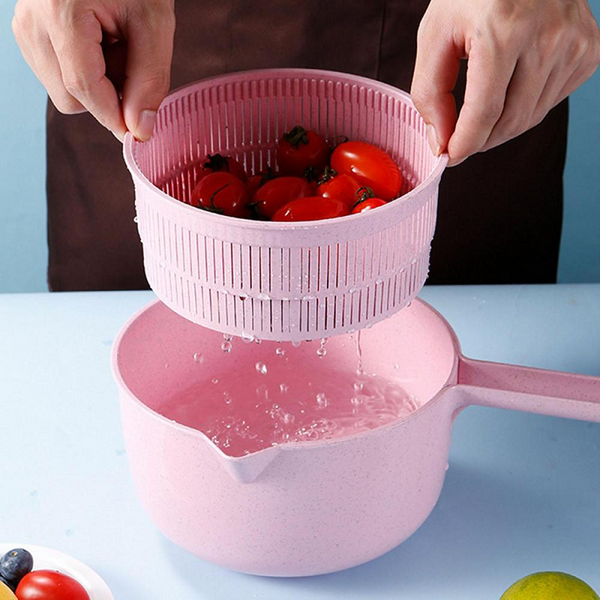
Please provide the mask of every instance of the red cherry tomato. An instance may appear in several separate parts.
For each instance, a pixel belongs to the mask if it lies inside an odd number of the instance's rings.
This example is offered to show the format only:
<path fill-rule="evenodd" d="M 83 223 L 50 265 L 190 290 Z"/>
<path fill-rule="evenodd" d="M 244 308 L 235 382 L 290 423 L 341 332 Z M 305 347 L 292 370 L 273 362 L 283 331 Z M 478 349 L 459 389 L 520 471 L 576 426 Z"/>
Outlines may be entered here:
<path fill-rule="evenodd" d="M 237 177 L 245 183 L 248 178 L 245 169 L 239 161 L 230 157 L 219 154 L 209 155 L 195 166 L 195 176 L 194 180 L 196 185 L 206 176 L 212 173 L 219 172 L 227 172 Z"/>
<path fill-rule="evenodd" d="M 318 196 L 317 195 L 318 182 L 319 178 L 311 179 L 313 178 L 304 178 L 305 180 L 308 184 L 311 191 L 312 192 L 308 195 L 314 196 Z"/>
<path fill-rule="evenodd" d="M 338 174 L 333 170 L 326 168 L 324 178 L 320 181 L 315 194 L 328 198 L 335 198 L 346 202 L 350 208 L 356 203 L 359 191 L 362 186 L 352 174 Z"/>
<path fill-rule="evenodd" d="M 328 162 L 330 150 L 324 138 L 313 130 L 307 130 L 300 126 L 296 126 L 280 139 L 277 148 L 277 160 L 279 168 L 282 174 L 303 177 L 310 168 L 309 173 L 322 173 Z"/>
<path fill-rule="evenodd" d="M 253 198 L 250 206 L 262 217 L 271 218 L 283 206 L 294 200 L 314 195 L 314 186 L 306 180 L 299 177 L 286 176 L 275 179 L 266 183 L 258 189 Z"/>
<path fill-rule="evenodd" d="M 230 173 L 222 172 L 217 172 L 204 176 L 192 192 L 191 201 L 192 205 L 205 210 L 234 217 L 251 218 L 251 213 L 247 206 L 249 200 L 246 186 L 241 180 Z"/>
<path fill-rule="evenodd" d="M 276 212 L 272 219 L 274 221 L 312 221 L 333 218 L 348 215 L 350 210 L 345 202 L 331 198 L 324 198 L 320 196 L 312 196 L 295 200 L 285 205 Z"/>
<path fill-rule="evenodd" d="M 249 199 L 253 197 L 257 190 L 261 187 L 261 183 L 262 177 L 261 175 L 254 175 L 250 176 L 246 184 Z"/>
<path fill-rule="evenodd" d="M 398 167 L 391 157 L 383 150 L 370 144 L 363 142 L 348 141 L 340 144 L 336 147 L 331 156 L 330 166 L 340 174 L 351 174 L 362 186 L 366 186 L 372 189 L 376 197 L 386 201 L 399 197 L 402 183 L 402 176 Z"/>
<path fill-rule="evenodd" d="M 268 166 L 267 170 L 252 176 L 248 178 L 247 184 L 248 195 L 250 199 L 252 199 L 257 190 L 269 181 L 275 179 L 278 174 L 269 167 Z"/>
<path fill-rule="evenodd" d="M 45 570 L 39 570 L 31 572 L 24 576 L 17 587 L 16 594 L 18 600 L 91 600 L 85 589 L 81 584 L 71 577 L 57 571 Z"/>
<path fill-rule="evenodd" d="M 354 207 L 351 214 L 357 214 L 363 212 L 368 211 L 381 206 L 387 204 L 384 200 L 377 198 L 367 198 L 367 199 L 359 201 Z"/>
<path fill-rule="evenodd" d="M 317 169 L 313 167 L 307 168 L 304 174 L 304 178 L 309 182 L 312 187 L 313 191 L 313 195 L 317 195 L 316 192 L 319 182 L 324 176 L 324 172 L 328 171 L 329 166 L 325 166 L 324 169 Z"/>

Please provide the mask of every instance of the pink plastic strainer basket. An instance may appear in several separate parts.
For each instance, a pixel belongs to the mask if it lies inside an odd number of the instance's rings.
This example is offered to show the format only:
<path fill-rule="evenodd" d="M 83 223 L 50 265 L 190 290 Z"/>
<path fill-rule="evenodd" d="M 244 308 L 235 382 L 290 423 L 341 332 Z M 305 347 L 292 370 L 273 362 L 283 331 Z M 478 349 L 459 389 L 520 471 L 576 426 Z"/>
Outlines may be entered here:
<path fill-rule="evenodd" d="M 342 73 L 301 69 L 271 69 L 231 74 L 201 81 L 170 94 L 159 109 L 155 134 L 148 143 L 138 143 L 128 134 L 123 152 L 135 184 L 138 227 L 143 246 L 145 270 L 150 286 L 166 305 L 189 320 L 218 331 L 239 336 L 284 341 L 312 340 L 348 332 L 374 324 L 406 306 L 420 292 L 428 274 L 430 247 L 435 229 L 438 185 L 448 157 L 435 157 L 428 147 L 425 124 L 406 93 L 383 83 Z M 224 153 L 241 161 L 249 171 L 257 171 L 276 164 L 275 147 L 282 134 L 296 124 L 317 130 L 332 142 L 336 135 L 369 142 L 386 149 L 398 163 L 404 175 L 402 197 L 378 209 L 361 214 L 303 224 L 249 221 L 201 211 L 188 205 L 195 168 L 208 153 Z"/>

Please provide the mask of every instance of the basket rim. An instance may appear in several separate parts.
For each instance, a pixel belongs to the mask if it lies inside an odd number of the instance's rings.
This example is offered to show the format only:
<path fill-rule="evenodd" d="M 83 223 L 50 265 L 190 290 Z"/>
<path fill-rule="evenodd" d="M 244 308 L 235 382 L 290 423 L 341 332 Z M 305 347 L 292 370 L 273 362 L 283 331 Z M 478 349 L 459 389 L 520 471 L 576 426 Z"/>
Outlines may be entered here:
<path fill-rule="evenodd" d="M 408 202 L 420 194 L 435 181 L 439 180 L 448 163 L 449 158 L 447 153 L 443 153 L 438 156 L 429 175 L 416 187 L 400 197 L 389 201 L 375 211 L 369 211 L 332 218 L 310 221 L 277 222 L 269 221 L 257 221 L 202 211 L 170 196 L 154 185 L 142 171 L 134 156 L 134 147 L 144 143 L 137 141 L 131 133 L 127 132 L 123 144 L 123 157 L 136 185 L 141 184 L 150 192 L 168 202 L 174 210 L 187 211 L 192 218 L 201 218 L 216 225 L 227 225 L 248 229 L 283 231 L 291 229 L 313 230 L 332 226 L 338 223 L 350 223 L 360 219 L 379 219 L 391 211 Z M 407 92 L 378 80 L 337 71 L 302 68 L 270 68 L 238 71 L 213 76 L 180 86 L 169 93 L 162 102 L 172 101 L 186 94 L 192 88 L 209 83 L 218 83 L 220 79 L 225 83 L 233 77 L 252 79 L 258 75 L 277 74 L 284 76 L 297 75 L 341 79 L 347 78 L 348 83 L 363 83 L 389 92 L 393 95 L 402 97 L 409 105 L 416 109 L 411 97 Z"/>

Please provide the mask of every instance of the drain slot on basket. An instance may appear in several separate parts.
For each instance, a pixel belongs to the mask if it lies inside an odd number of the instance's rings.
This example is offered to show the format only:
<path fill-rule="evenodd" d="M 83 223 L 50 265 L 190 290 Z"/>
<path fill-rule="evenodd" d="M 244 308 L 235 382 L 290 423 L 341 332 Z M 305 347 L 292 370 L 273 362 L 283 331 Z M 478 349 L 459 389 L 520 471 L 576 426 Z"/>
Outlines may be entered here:
<path fill-rule="evenodd" d="M 138 224 L 144 252 L 144 262 L 149 283 L 160 299 L 177 312 L 194 322 L 224 333 L 285 341 L 318 339 L 365 327 L 386 318 L 409 303 L 418 293 L 427 278 L 430 246 L 435 227 L 438 185 L 447 157 L 434 157 L 429 149 L 424 124 L 407 94 L 379 82 L 348 75 L 322 71 L 285 69 L 247 72 L 214 78 L 183 88 L 169 96 L 160 108 L 155 135 L 149 143 L 141 144 L 128 137 L 124 154 L 135 183 Z M 286 224 L 245 221 L 201 211 L 187 205 L 193 173 L 203 155 L 220 151 L 258 169 L 275 162 L 274 149 L 281 133 L 297 122 L 322 133 L 330 142 L 338 135 L 368 141 L 385 149 L 400 165 L 406 175 L 402 197 L 370 213 L 293 227 Z"/>

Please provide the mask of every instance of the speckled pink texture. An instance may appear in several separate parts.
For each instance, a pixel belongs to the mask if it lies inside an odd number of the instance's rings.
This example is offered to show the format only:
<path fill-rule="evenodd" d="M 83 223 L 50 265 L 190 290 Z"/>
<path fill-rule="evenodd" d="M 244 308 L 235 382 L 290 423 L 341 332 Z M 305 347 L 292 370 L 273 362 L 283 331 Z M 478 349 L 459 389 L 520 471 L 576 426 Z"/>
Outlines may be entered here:
<path fill-rule="evenodd" d="M 433 509 L 442 488 L 449 450 L 453 414 L 471 403 L 600 421 L 600 378 L 588 377 L 472 361 L 461 356 L 458 341 L 446 321 L 428 305 L 418 300 L 398 314 L 362 333 L 365 368 L 399 381 L 420 400 L 428 400 L 417 412 L 392 424 L 342 440 L 297 443 L 271 448 L 239 459 L 226 456 L 201 433 L 169 421 L 153 411 L 163 395 L 187 382 L 197 368 L 191 356 L 201 347 L 208 365 L 220 359 L 220 334 L 198 327 L 156 302 L 142 310 L 125 327 L 114 345 L 113 368 L 119 386 L 124 436 L 132 474 L 141 501 L 160 530 L 174 542 L 205 559 L 235 570 L 262 575 L 283 576 L 313 575 L 344 569 L 373 559 L 401 543 L 417 529 Z M 328 341 L 328 358 L 352 360 L 354 348 L 343 336 Z M 238 344 L 240 360 L 253 346 Z"/>

